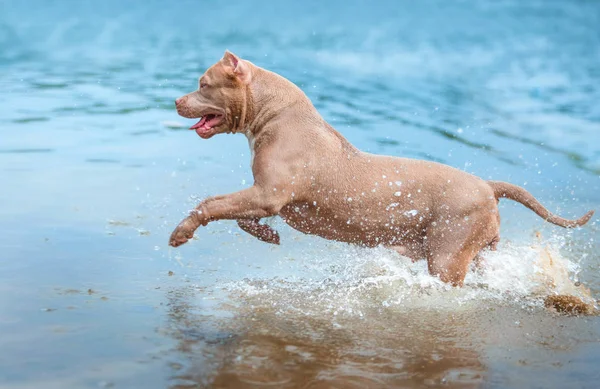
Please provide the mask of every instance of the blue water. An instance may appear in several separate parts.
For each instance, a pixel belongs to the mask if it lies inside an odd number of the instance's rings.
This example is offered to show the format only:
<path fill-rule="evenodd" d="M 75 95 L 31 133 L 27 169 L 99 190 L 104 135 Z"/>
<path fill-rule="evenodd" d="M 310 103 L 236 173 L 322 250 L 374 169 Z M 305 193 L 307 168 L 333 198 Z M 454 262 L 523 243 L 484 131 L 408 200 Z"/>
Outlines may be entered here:
<path fill-rule="evenodd" d="M 282 246 L 272 247 L 243 234 L 233 222 L 217 222 L 197 232 L 197 239 L 179 249 L 168 249 L 168 234 L 201 197 L 239 190 L 252 182 L 247 141 L 243 136 L 218 136 L 205 142 L 186 128 L 192 121 L 176 116 L 174 99 L 196 88 L 198 76 L 228 49 L 295 82 L 306 92 L 324 117 L 356 146 L 370 152 L 440 161 L 487 178 L 522 184 L 552 210 L 569 218 L 600 207 L 600 5 L 595 1 L 363 1 L 247 2 L 153 1 L 4 1 L 0 2 L 0 388 L 121 388 L 264 387 L 422 387 L 596 387 L 598 378 L 600 322 L 596 317 L 568 318 L 559 316 L 543 308 L 542 296 L 562 291 L 562 282 L 581 281 L 593 299 L 600 295 L 600 233 L 597 215 L 584 229 L 567 232 L 548 225 L 518 204 L 501 203 L 503 244 L 480 274 L 475 270 L 463 291 L 448 290 L 427 276 L 424 264 L 412 264 L 382 249 L 363 250 L 302 235 L 273 220 L 282 237 Z M 532 245 L 552 246 L 553 267 L 545 269 Z"/>

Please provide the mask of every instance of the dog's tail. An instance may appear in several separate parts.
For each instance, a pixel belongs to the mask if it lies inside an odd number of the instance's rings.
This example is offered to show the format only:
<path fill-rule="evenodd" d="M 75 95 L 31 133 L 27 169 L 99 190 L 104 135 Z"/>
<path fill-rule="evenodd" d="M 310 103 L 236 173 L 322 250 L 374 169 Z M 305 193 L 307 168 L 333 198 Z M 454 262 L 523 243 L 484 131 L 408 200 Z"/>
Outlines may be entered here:
<path fill-rule="evenodd" d="M 523 188 L 509 183 L 497 181 L 488 181 L 488 183 L 494 191 L 495 199 L 506 198 L 519 202 L 547 221 L 556 225 L 566 228 L 571 228 L 581 226 L 585 224 L 590 220 L 594 213 L 594 211 L 590 211 L 580 218 L 576 220 L 571 220 L 563 218 L 553 214 L 544 207 L 536 198 Z"/>

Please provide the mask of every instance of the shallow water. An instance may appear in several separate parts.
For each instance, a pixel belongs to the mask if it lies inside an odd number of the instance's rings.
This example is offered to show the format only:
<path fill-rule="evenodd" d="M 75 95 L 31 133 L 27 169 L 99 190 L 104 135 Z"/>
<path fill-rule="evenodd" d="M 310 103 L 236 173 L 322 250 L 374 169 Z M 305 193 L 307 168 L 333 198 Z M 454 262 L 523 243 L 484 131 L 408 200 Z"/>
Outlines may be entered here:
<path fill-rule="evenodd" d="M 600 5 L 594 1 L 405 2 L 267 2 L 224 2 L 209 5 L 187 1 L 109 2 L 0 2 L 0 317 L 0 388 L 97 388 L 288 387 L 292 388 L 465 387 L 596 387 L 598 378 L 600 318 L 559 316 L 543 307 L 543 297 L 556 293 L 577 295 L 592 303 L 600 294 L 599 217 L 580 230 L 567 231 L 548 225 L 518 204 L 501 202 L 502 240 L 498 252 L 486 253 L 484 263 L 470 272 L 463 290 L 449 288 L 427 274 L 424 262 L 412 262 L 384 249 L 362 249 L 303 235 L 273 220 L 283 239 L 278 248 L 254 240 L 231 222 L 217 222 L 197 232 L 197 240 L 177 250 L 166 246 L 171 230 L 200 197 L 238 190 L 252 182 L 246 139 L 241 136 L 219 136 L 205 142 L 185 129 L 191 121 L 176 116 L 173 99 L 195 88 L 198 75 L 227 49 L 285 76 L 303 88 L 326 119 L 362 150 L 441 161 L 481 176 L 524 185 L 552 210 L 571 218 L 600 207 Z"/>

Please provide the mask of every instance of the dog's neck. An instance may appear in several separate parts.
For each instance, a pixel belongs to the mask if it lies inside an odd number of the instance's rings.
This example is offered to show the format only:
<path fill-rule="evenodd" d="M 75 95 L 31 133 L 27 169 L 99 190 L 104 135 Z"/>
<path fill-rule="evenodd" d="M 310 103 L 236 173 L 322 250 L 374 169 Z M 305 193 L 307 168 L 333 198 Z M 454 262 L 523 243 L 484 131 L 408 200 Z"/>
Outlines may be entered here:
<path fill-rule="evenodd" d="M 260 134 L 266 128 L 268 123 L 279 117 L 288 108 L 293 105 L 298 103 L 312 105 L 303 91 L 294 84 L 281 76 L 251 64 L 252 72 L 252 80 L 247 89 L 244 113 L 244 126 L 243 131 L 249 140 L 257 138 Z M 319 115 L 315 109 L 314 114 Z"/>

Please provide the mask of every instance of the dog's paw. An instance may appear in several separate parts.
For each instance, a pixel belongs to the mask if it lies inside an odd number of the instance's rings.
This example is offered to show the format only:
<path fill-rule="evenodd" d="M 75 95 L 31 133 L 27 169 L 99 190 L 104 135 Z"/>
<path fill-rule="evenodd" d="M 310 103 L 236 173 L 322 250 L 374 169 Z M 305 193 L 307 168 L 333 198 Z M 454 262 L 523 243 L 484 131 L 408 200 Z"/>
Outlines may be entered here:
<path fill-rule="evenodd" d="M 277 245 L 280 245 L 280 237 L 277 231 L 274 230 L 269 227 L 269 230 L 265 230 L 263 234 L 258 236 L 258 239 L 264 242 Z M 269 226 L 264 226 L 267 227 Z"/>
<path fill-rule="evenodd" d="M 171 236 L 169 240 L 169 245 L 173 247 L 177 247 L 185 243 L 193 237 L 194 232 L 196 228 L 190 220 L 185 219 L 176 227 Z"/>

